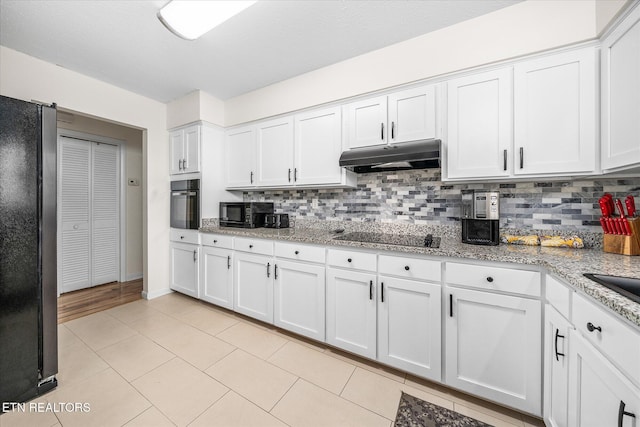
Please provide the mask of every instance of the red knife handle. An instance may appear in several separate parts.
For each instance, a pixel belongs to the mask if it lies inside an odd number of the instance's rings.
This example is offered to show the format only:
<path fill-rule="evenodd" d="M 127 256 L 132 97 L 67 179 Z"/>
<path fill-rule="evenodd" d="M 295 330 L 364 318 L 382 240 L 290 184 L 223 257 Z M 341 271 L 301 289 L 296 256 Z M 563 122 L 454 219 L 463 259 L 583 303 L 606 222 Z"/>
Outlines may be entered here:
<path fill-rule="evenodd" d="M 615 212 L 615 207 L 612 194 L 606 193 L 605 193 L 603 197 L 604 197 L 609 207 L 609 211 L 610 215 L 613 215 Z"/>
<path fill-rule="evenodd" d="M 615 205 L 621 218 L 625 218 L 625 215 L 623 206 L 620 200 L 618 199 L 615 200 Z"/>
<path fill-rule="evenodd" d="M 634 217 L 636 212 L 635 205 L 635 201 L 633 196 L 632 195 L 628 195 L 625 200 L 625 204 L 627 208 L 627 212 L 629 217 Z"/>
<path fill-rule="evenodd" d="M 622 234 L 622 230 L 618 221 L 618 218 L 611 217 L 610 220 L 610 225 L 611 223 L 615 231 L 615 234 L 619 235 Z"/>
<path fill-rule="evenodd" d="M 598 200 L 601 211 L 603 216 L 608 217 L 606 216 L 610 216 L 609 208 L 607 200 L 603 197 Z"/>
<path fill-rule="evenodd" d="M 608 230 L 605 218 L 604 217 L 600 217 L 600 219 L 599 219 L 604 233 L 607 234 L 608 234 Z"/>
<path fill-rule="evenodd" d="M 621 220 L 625 229 L 625 234 L 629 236 L 633 235 L 632 234 L 631 226 L 630 225 L 627 219 L 628 218 L 624 218 Z"/>

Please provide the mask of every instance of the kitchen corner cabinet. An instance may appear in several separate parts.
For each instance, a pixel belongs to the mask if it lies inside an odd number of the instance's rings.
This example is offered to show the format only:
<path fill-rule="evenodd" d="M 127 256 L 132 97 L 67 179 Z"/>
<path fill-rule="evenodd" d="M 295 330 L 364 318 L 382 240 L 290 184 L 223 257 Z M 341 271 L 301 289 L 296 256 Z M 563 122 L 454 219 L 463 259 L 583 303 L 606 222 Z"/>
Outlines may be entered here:
<path fill-rule="evenodd" d="M 325 340 L 325 247 L 312 246 L 295 243 L 288 243 L 275 241 L 274 292 L 274 324 L 279 327 L 322 342 Z"/>
<path fill-rule="evenodd" d="M 601 55 L 601 130 L 602 134 L 601 155 L 601 166 L 604 171 L 613 170 L 623 170 L 627 168 L 640 166 L 640 11 L 640 7 L 636 6 L 607 37 L 602 40 Z"/>
<path fill-rule="evenodd" d="M 570 427 L 598 427 L 607 426 L 630 427 L 636 426 L 640 417 L 640 390 L 636 387 L 624 376 L 601 354 L 576 331 L 572 330 L 570 334 L 571 345 L 569 349 L 570 359 L 569 394 L 568 418 Z"/>
<path fill-rule="evenodd" d="M 547 304 L 545 311 L 544 346 L 544 419 L 549 427 L 568 427 L 568 399 L 569 365 L 569 348 L 570 332 L 573 328 L 569 321 L 562 316 L 551 304 Z"/>
<path fill-rule="evenodd" d="M 508 177 L 511 172 L 510 164 L 512 141 L 512 69 L 508 67 L 471 75 L 448 81 L 447 86 L 448 111 L 447 120 L 447 178 L 452 179 L 467 179 L 491 177 Z"/>
<path fill-rule="evenodd" d="M 233 265 L 234 257 L 232 247 L 232 238 L 228 236 L 221 236 L 209 234 L 202 234 L 200 285 L 200 299 L 228 309 L 233 310 Z"/>
<path fill-rule="evenodd" d="M 270 324 L 274 322 L 274 300 L 273 296 L 274 278 L 273 242 L 269 241 L 256 239 L 236 238 L 234 246 L 236 250 L 234 254 L 234 310 L 238 312 Z"/>
<path fill-rule="evenodd" d="M 346 148 L 350 149 L 364 147 L 413 141 L 424 139 L 435 138 L 437 133 L 436 84 L 404 90 L 387 95 L 360 100 L 346 105 L 347 135 Z"/>
<path fill-rule="evenodd" d="M 256 178 L 256 167 L 255 144 L 256 132 L 254 126 L 238 127 L 228 131 L 225 136 L 226 174 L 226 188 L 246 188 L 255 186 Z"/>
<path fill-rule="evenodd" d="M 437 261 L 382 255 L 379 258 L 378 295 L 378 361 L 435 381 L 441 381 L 441 287 L 439 283 L 441 274 L 441 263 Z M 433 280 L 432 284 L 425 280 Z"/>
<path fill-rule="evenodd" d="M 171 273 L 170 288 L 181 293 L 191 296 L 195 298 L 199 298 L 199 246 L 196 244 L 190 244 L 184 243 L 170 242 L 170 269 Z"/>
<path fill-rule="evenodd" d="M 170 159 L 171 160 L 170 173 L 175 174 L 191 173 L 200 171 L 201 130 L 200 125 L 194 125 L 182 129 L 178 129 L 170 132 L 170 150 L 171 154 Z"/>
<path fill-rule="evenodd" d="M 542 416 L 542 340 L 541 333 L 542 309 L 540 300 L 532 298 L 540 296 L 540 273 L 481 265 L 447 263 L 445 296 L 447 310 L 445 314 L 446 344 L 446 384 L 537 416 Z M 506 295 L 498 292 L 518 293 L 522 295 Z"/>
<path fill-rule="evenodd" d="M 597 51 L 593 46 L 519 62 L 514 65 L 514 175 L 592 173 L 596 168 L 596 125 L 598 116 L 596 107 L 597 87 Z"/>

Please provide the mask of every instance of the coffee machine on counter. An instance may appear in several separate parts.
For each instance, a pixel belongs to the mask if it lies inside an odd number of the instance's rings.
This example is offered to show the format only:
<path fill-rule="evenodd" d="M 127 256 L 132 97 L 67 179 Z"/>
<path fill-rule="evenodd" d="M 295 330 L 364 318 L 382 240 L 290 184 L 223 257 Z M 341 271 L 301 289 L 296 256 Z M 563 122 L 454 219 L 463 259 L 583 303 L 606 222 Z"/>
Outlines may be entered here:
<path fill-rule="evenodd" d="M 499 202 L 500 196 L 499 192 L 472 190 L 462 193 L 462 211 L 461 215 L 462 229 L 462 242 L 465 243 L 479 245 L 499 245 Z"/>

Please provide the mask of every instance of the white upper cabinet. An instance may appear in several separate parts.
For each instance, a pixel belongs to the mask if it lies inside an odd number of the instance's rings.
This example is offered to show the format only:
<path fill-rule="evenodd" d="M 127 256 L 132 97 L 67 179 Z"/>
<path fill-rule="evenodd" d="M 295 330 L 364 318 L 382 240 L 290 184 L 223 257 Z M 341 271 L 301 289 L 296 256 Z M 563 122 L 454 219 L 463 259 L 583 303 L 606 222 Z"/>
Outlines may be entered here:
<path fill-rule="evenodd" d="M 437 131 L 436 101 L 437 91 L 437 85 L 431 85 L 393 93 L 387 96 L 381 96 L 362 100 L 351 103 L 346 106 L 347 122 L 347 148 L 349 149 L 394 143 L 408 142 L 436 137 Z"/>
<path fill-rule="evenodd" d="M 257 184 L 263 186 L 274 186 L 285 185 L 293 183 L 294 165 L 293 134 L 293 120 L 291 116 L 260 123 L 256 128 L 257 138 Z"/>
<path fill-rule="evenodd" d="M 640 165 L 640 7 L 636 7 L 613 32 L 602 41 L 602 51 L 601 110 L 602 114 L 601 123 L 602 139 L 601 166 L 604 171 L 611 170 L 619 170 Z"/>
<path fill-rule="evenodd" d="M 310 185 L 339 184 L 345 181 L 347 171 L 338 165 L 342 147 L 342 116 L 340 106 L 326 109 L 311 111 L 296 115 L 294 119 L 295 127 L 294 152 L 295 156 L 295 162 L 292 180 L 297 185 Z"/>
<path fill-rule="evenodd" d="M 434 85 L 430 86 L 411 89 L 400 92 L 394 93 L 388 96 L 388 112 L 390 129 L 388 129 L 389 143 L 398 143 L 426 139 L 435 138 L 437 133 L 436 118 L 436 94 L 438 87 Z"/>
<path fill-rule="evenodd" d="M 387 144 L 387 133 L 385 128 L 387 121 L 387 96 L 381 96 L 351 103 L 346 106 L 346 111 L 348 123 L 347 144 L 347 148 L 351 149 L 356 148 Z"/>
<path fill-rule="evenodd" d="M 447 177 L 451 179 L 462 178 L 467 179 L 489 177 L 508 177 L 510 173 L 509 160 L 512 143 L 512 68 L 503 68 L 497 70 L 480 73 L 449 81 L 447 85 L 448 112 L 447 137 Z"/>
<path fill-rule="evenodd" d="M 186 128 L 173 131 L 170 133 L 171 159 L 170 173 L 174 174 L 191 173 L 200 171 L 200 140 L 201 132 L 200 125 L 195 125 Z"/>
<path fill-rule="evenodd" d="M 597 121 L 596 98 L 597 89 L 596 70 L 596 49 L 590 47 L 517 63 L 514 67 L 514 174 L 551 174 L 592 173 L 596 168 L 596 135 Z"/>
<path fill-rule="evenodd" d="M 226 166 L 227 188 L 241 188 L 254 186 L 256 181 L 255 152 L 255 130 L 253 126 L 236 128 L 226 133 L 225 144 L 226 160 Z"/>

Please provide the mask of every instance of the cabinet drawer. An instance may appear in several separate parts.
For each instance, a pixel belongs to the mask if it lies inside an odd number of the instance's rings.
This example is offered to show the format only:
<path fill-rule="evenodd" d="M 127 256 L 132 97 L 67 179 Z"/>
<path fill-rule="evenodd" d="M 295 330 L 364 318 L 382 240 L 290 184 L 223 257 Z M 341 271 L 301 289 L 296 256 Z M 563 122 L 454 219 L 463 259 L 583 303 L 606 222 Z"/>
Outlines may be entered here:
<path fill-rule="evenodd" d="M 441 281 L 441 263 L 437 261 L 423 259 L 381 255 L 379 258 L 379 274 L 391 275 L 418 280 Z"/>
<path fill-rule="evenodd" d="M 170 231 L 170 239 L 171 241 L 187 243 L 194 244 L 199 244 L 199 232 L 196 230 L 181 229 L 177 229 L 171 228 Z"/>
<path fill-rule="evenodd" d="M 256 239 L 252 238 L 236 237 L 234 244 L 234 249 L 237 250 L 252 253 L 267 255 L 274 255 L 273 241 L 269 240 Z"/>
<path fill-rule="evenodd" d="M 547 301 L 561 314 L 567 319 L 570 319 L 570 300 L 572 292 L 568 287 L 561 282 L 550 275 L 546 275 L 546 291 L 545 293 Z"/>
<path fill-rule="evenodd" d="M 289 243 L 275 242 L 275 256 L 282 258 L 319 263 L 325 264 L 325 247 L 310 246 L 294 243 Z"/>
<path fill-rule="evenodd" d="M 360 270 L 372 271 L 376 271 L 376 254 L 372 253 L 360 252 L 343 250 L 329 249 L 327 255 L 327 261 L 328 265 L 337 267 Z"/>
<path fill-rule="evenodd" d="M 585 296 L 575 293 L 573 300 L 573 322 L 577 330 L 614 364 L 620 367 L 636 384 L 640 384 L 640 332 L 633 329 L 599 307 Z M 589 323 L 593 331 L 589 330 Z M 600 330 L 592 328 L 600 328 Z"/>
<path fill-rule="evenodd" d="M 446 263 L 446 283 L 467 286 L 489 290 L 494 290 L 533 296 L 541 296 L 540 273 L 536 272 L 519 270 L 489 266 L 483 266 L 454 263 Z"/>
<path fill-rule="evenodd" d="M 233 249 L 233 236 L 213 234 L 207 233 L 201 233 L 200 238 L 201 244 L 205 246 L 220 247 L 218 248 Z"/>

